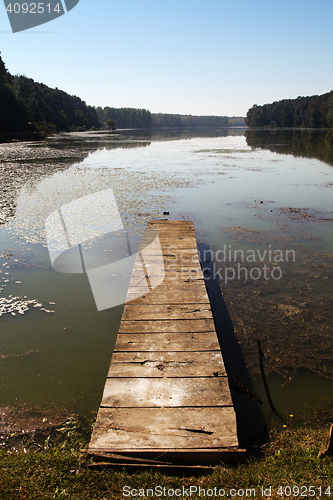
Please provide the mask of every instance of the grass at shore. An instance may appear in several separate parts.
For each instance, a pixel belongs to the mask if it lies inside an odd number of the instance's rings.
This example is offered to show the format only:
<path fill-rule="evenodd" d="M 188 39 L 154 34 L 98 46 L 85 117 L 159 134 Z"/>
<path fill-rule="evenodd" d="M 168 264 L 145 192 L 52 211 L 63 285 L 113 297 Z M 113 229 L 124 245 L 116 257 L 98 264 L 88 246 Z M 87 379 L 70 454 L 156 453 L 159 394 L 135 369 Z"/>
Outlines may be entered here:
<path fill-rule="evenodd" d="M 333 493 L 333 473 L 332 460 L 328 458 L 320 459 L 317 454 L 324 447 L 329 427 L 319 429 L 287 429 L 272 433 L 271 443 L 264 448 L 259 459 L 235 466 L 227 466 L 222 464 L 212 472 L 195 477 L 184 477 L 147 469 L 143 471 L 133 473 L 123 470 L 104 469 L 96 470 L 82 467 L 82 457 L 79 450 L 87 444 L 83 438 L 76 440 L 71 430 L 70 438 L 61 443 L 50 444 L 47 439 L 39 451 L 21 448 L 20 451 L 4 450 L 0 451 L 0 498 L 8 500 L 70 499 L 75 500 L 115 500 L 134 497 L 135 493 L 137 498 L 220 498 L 225 490 L 225 495 L 233 498 L 250 497 L 263 498 L 262 487 L 266 490 L 265 498 L 312 498 L 329 498 Z M 131 497 L 129 489 L 134 489 Z M 154 490 L 157 485 L 162 489 Z M 266 489 L 272 487 L 271 493 Z M 124 485 L 129 488 L 123 490 Z"/>

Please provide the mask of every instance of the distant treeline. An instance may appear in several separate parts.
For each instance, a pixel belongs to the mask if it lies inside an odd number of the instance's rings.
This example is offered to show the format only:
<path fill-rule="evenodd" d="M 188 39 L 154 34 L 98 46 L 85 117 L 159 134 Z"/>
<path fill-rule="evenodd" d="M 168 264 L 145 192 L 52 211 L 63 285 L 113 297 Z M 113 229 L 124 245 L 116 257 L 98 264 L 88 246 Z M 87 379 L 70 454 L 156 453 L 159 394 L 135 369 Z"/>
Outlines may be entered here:
<path fill-rule="evenodd" d="M 333 91 L 330 92 L 319 96 L 316 95 L 308 97 L 299 97 L 295 99 L 282 100 L 260 106 L 255 105 L 247 112 L 246 123 L 249 127 L 290 127 L 313 128 L 333 128 Z"/>
<path fill-rule="evenodd" d="M 245 119 L 241 117 L 213 116 L 210 115 L 204 116 L 172 114 L 154 113 L 152 116 L 152 127 L 177 127 L 190 128 L 194 127 L 211 128 L 215 128 L 233 126 L 245 126 Z"/>
<path fill-rule="evenodd" d="M 101 125 L 104 125 L 106 121 L 113 120 L 116 128 L 145 128 L 151 126 L 151 113 L 145 109 L 127 108 L 102 107 L 97 107 L 96 112 Z"/>
<path fill-rule="evenodd" d="M 60 90 L 51 88 L 24 76 L 12 76 L 7 70 L 0 55 L 0 132 L 23 132 L 35 130 L 45 133 L 52 131 L 62 131 L 80 129 L 87 129 L 100 127 L 95 108 L 88 106 L 78 97 L 70 95 Z"/>
<path fill-rule="evenodd" d="M 128 108 L 98 107 L 96 111 L 101 124 L 105 124 L 109 120 L 113 120 L 116 128 L 146 128 L 179 127 L 183 128 L 202 127 L 208 127 L 213 128 L 217 127 L 240 126 L 245 126 L 245 119 L 241 117 L 211 116 L 200 116 L 173 114 L 155 113 L 150 113 L 150 111 L 144 109 Z"/>
<path fill-rule="evenodd" d="M 231 127 L 244 127 L 246 126 L 246 122 L 244 117 L 228 117 L 228 126 Z"/>
<path fill-rule="evenodd" d="M 195 127 L 209 127 L 213 128 L 218 127 L 228 127 L 228 117 L 224 116 L 195 116 L 191 115 L 169 114 L 155 113 L 157 114 L 152 114 L 152 127 L 184 127 L 188 128 Z"/>

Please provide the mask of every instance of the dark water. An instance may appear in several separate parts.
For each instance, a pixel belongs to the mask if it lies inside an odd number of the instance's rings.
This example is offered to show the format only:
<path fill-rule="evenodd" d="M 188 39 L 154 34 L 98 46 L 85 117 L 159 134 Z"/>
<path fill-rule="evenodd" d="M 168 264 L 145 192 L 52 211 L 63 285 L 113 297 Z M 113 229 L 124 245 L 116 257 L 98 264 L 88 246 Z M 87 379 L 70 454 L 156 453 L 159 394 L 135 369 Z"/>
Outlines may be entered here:
<path fill-rule="evenodd" d="M 145 131 L 133 132 L 67 134 L 39 143 L 17 143 L 0 145 L 0 222 L 0 315 L 0 405 L 29 405 L 60 406 L 88 416 L 98 409 L 122 313 L 122 305 L 98 312 L 86 274 L 57 273 L 51 265 L 45 232 L 45 221 L 51 213 L 79 198 L 112 188 L 124 226 L 133 228 L 144 226 L 148 220 L 164 217 L 163 212 L 170 211 L 169 219 L 194 220 L 198 240 L 212 253 L 201 253 L 202 260 L 213 260 L 211 272 L 220 278 L 221 296 L 244 358 L 252 392 L 264 401 L 260 411 L 266 417 L 268 408 L 259 370 L 256 339 L 260 337 L 265 355 L 265 364 L 274 404 L 284 416 L 294 414 L 300 423 L 323 416 L 330 411 L 333 400 L 333 241 L 332 222 L 333 158 L 332 133 L 325 131 L 249 131 L 239 130 L 189 131 L 170 130 L 153 133 Z M 248 398 L 240 392 L 236 398 Z"/>

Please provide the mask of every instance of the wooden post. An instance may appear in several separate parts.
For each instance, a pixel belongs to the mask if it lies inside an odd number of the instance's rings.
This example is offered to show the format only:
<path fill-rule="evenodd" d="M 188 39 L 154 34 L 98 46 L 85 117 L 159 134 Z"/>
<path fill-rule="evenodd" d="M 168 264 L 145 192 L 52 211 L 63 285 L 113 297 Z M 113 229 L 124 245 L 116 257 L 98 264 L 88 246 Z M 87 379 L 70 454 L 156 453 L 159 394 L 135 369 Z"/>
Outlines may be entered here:
<path fill-rule="evenodd" d="M 326 445 L 326 447 L 323 451 L 319 452 L 318 456 L 319 458 L 323 458 L 327 456 L 332 456 L 333 454 L 333 424 L 331 423 L 328 437 Z"/>

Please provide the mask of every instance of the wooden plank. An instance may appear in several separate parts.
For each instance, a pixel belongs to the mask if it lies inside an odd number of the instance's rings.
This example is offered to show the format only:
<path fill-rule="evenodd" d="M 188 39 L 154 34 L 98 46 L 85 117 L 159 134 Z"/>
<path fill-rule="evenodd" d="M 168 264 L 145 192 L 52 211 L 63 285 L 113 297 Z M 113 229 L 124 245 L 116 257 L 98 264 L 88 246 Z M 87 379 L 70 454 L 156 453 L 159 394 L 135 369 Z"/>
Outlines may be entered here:
<path fill-rule="evenodd" d="M 152 246 L 147 243 L 147 247 L 139 252 L 145 255 L 150 255 L 154 257 L 162 255 L 163 257 L 167 258 L 171 257 L 174 261 L 178 261 L 181 262 L 182 258 L 193 259 L 197 262 L 199 261 L 198 252 L 196 247 L 190 247 L 186 240 L 172 240 L 174 241 L 159 239 L 159 246 Z"/>
<path fill-rule="evenodd" d="M 182 226 L 182 227 L 186 227 L 188 225 L 192 228 L 194 229 L 193 221 L 185 220 L 179 220 L 169 221 L 169 219 L 158 219 L 156 220 L 152 220 L 147 222 L 148 226 L 152 226 L 157 227 L 155 226 L 166 224 L 169 229 L 170 229 L 171 225 L 173 226 L 178 224 Z"/>
<path fill-rule="evenodd" d="M 209 304 L 209 301 L 204 284 L 198 283 L 191 288 L 195 290 L 183 291 L 177 284 L 169 287 L 163 286 L 158 286 L 151 291 L 149 289 L 147 283 L 146 286 L 130 287 L 127 293 L 125 303 L 131 303 L 134 299 L 136 304 L 160 304 L 203 303 Z M 139 285 L 144 282 L 142 281 Z"/>
<path fill-rule="evenodd" d="M 180 226 L 178 227 L 174 227 L 172 231 L 168 230 L 168 228 L 164 227 L 165 228 L 161 227 L 156 229 L 159 235 L 159 239 L 161 240 L 170 241 L 175 241 L 179 240 L 180 241 L 186 238 L 195 238 L 195 232 L 189 228 L 188 229 L 184 229 Z M 192 239 L 191 246 L 195 246 L 196 242 Z"/>
<path fill-rule="evenodd" d="M 134 270 L 142 265 L 142 261 L 146 266 L 150 267 L 157 264 L 164 263 L 164 266 L 176 266 L 191 267 L 196 268 L 200 267 L 200 262 L 198 258 L 188 254 L 183 256 L 180 250 L 178 253 L 174 253 L 171 255 L 167 255 L 156 252 L 156 254 L 150 253 L 145 253 L 142 260 L 136 262 L 134 266 Z"/>
<path fill-rule="evenodd" d="M 151 464 L 166 465 L 171 465 L 171 463 L 164 460 L 157 460 L 145 458 L 140 458 L 131 456 L 131 453 L 122 454 L 116 453 L 112 453 L 105 451 L 100 451 L 104 448 L 98 448 L 98 456 L 103 458 L 112 459 L 112 462 L 121 464 L 125 462 L 127 465 L 131 463 Z M 88 456 L 91 452 L 91 450 L 83 450 L 88 452 Z M 104 410 L 102 407 L 101 412 Z"/>
<path fill-rule="evenodd" d="M 186 238 L 190 238 L 195 238 L 195 231 L 190 228 L 183 228 L 180 226 L 176 227 L 175 225 L 171 232 L 169 228 L 161 226 L 152 230 L 157 232 L 160 240 L 172 241 L 175 240 L 181 240 Z M 147 238 L 144 237 L 143 241 L 151 239 L 153 233 L 149 227 L 149 230 Z M 196 242 L 192 239 L 191 246 L 196 245 Z"/>
<path fill-rule="evenodd" d="M 225 368 L 222 359 L 221 353 L 217 351 L 197 352 L 190 352 L 114 352 L 108 374 L 108 377 L 132 377 L 136 378 L 141 377 L 185 377 L 226 376 Z"/>
<path fill-rule="evenodd" d="M 145 262 L 144 267 L 149 276 L 151 274 L 162 275 L 168 272 L 170 273 L 185 274 L 191 275 L 192 274 L 202 273 L 200 266 L 196 265 L 196 263 L 183 263 L 183 264 L 175 262 L 164 262 L 162 258 L 157 260 L 149 263 Z M 133 276 L 139 276 L 142 274 L 143 266 L 141 262 L 138 262 L 133 269 Z"/>
<path fill-rule="evenodd" d="M 225 448 L 203 450 L 203 449 L 187 451 L 182 449 L 166 451 L 163 449 L 156 449 L 153 451 L 145 450 L 124 452 L 124 456 L 146 459 L 151 460 L 155 459 L 156 463 L 150 462 L 155 471 L 160 471 L 165 470 L 169 473 L 182 474 L 190 476 L 212 472 L 216 469 L 216 465 L 225 464 L 229 464 L 235 466 L 241 463 L 246 463 L 246 451 L 232 447 L 223 447 Z M 89 464 L 85 464 L 81 467 L 92 469 L 103 469 L 108 468 L 124 470 L 125 469 L 129 472 L 135 472 L 149 468 L 149 462 L 145 463 L 137 461 L 130 461 L 126 460 L 122 461 L 114 460 L 113 455 L 106 450 L 99 449 L 90 452 L 88 449 L 87 454 L 93 459 L 93 463 Z M 160 456 L 170 461 L 173 465 L 168 465 L 163 463 L 159 463 Z M 101 458 L 108 460 L 104 461 Z"/>
<path fill-rule="evenodd" d="M 181 226 L 174 226 L 171 232 L 167 226 L 164 226 L 164 228 L 161 224 L 160 227 L 154 228 L 159 234 L 161 239 L 165 238 L 166 239 L 170 237 L 170 239 L 174 239 L 178 238 L 182 239 L 187 236 L 190 237 L 194 236 L 195 238 L 195 233 L 193 229 L 191 228 L 184 228 Z"/>
<path fill-rule="evenodd" d="M 137 305 L 158 304 L 205 304 L 210 304 L 206 291 L 203 287 L 195 287 L 198 289 L 193 292 L 189 293 L 182 290 L 175 288 L 171 294 L 167 292 L 159 292 L 158 288 L 149 293 L 142 295 L 137 291 L 129 292 L 126 297 L 126 301 L 129 305 L 133 304 Z M 131 296 L 133 296 L 133 300 L 131 302 Z"/>
<path fill-rule="evenodd" d="M 164 320 L 158 321 L 154 320 L 140 321 L 121 321 L 119 333 L 172 333 L 170 332 L 179 333 L 195 333 L 214 332 L 216 338 L 215 327 L 213 319 L 188 319 L 186 320 Z M 193 340 L 197 339 L 195 336 Z"/>
<path fill-rule="evenodd" d="M 158 239 L 162 245 L 169 246 L 167 245 L 177 244 L 182 245 L 183 242 L 187 243 L 187 248 L 194 248 L 198 246 L 194 240 L 196 234 L 192 231 L 188 230 L 183 231 L 177 227 L 173 232 L 165 231 L 162 227 L 156 231 L 159 237 Z M 152 236 L 142 239 L 142 248 L 148 247 L 152 240 Z"/>
<path fill-rule="evenodd" d="M 167 239 L 163 241 L 163 239 L 159 238 L 159 245 L 149 245 L 147 240 L 147 247 L 146 247 L 138 251 L 144 255 L 151 255 L 152 257 L 162 255 L 166 257 L 171 257 L 175 260 L 181 261 L 183 257 L 194 259 L 198 263 L 198 254 L 197 247 L 189 244 L 192 238 L 188 238 L 180 240 L 173 240 Z"/>
<path fill-rule="evenodd" d="M 166 294 L 162 293 L 157 294 L 146 292 L 146 295 L 142 295 L 139 291 L 132 293 L 128 293 L 126 296 L 126 301 L 129 305 L 134 304 L 140 305 L 141 304 L 153 304 L 157 305 L 168 304 L 209 304 L 209 301 L 207 295 L 199 293 L 195 295 L 187 294 L 182 293 L 182 294 L 176 292 L 172 295 L 172 299 L 170 301 L 170 294 Z"/>
<path fill-rule="evenodd" d="M 197 280 L 194 282 L 183 282 L 166 285 L 167 284 L 163 283 L 148 293 L 151 295 L 168 294 L 172 297 L 174 293 L 179 293 L 181 292 L 185 294 L 192 295 L 199 293 L 203 296 L 203 295 L 207 295 L 206 290 L 205 284 L 203 280 L 199 281 Z M 140 286 L 140 284 L 135 287 L 129 287 L 128 291 L 128 295 L 135 293 L 139 291 L 143 291 L 143 294 L 147 286 Z"/>
<path fill-rule="evenodd" d="M 134 287 L 145 284 L 149 286 L 148 282 L 153 289 L 163 284 L 167 285 L 171 284 L 175 286 L 179 284 L 188 283 L 200 282 L 201 284 L 205 284 L 203 277 L 202 272 L 193 268 L 170 269 L 161 267 L 160 271 L 152 272 L 151 268 L 145 272 L 137 272 L 133 273 L 130 282 L 130 286 Z"/>
<path fill-rule="evenodd" d="M 172 239 L 167 237 L 168 238 L 163 238 L 159 232 L 158 238 L 159 246 L 149 245 L 148 241 L 143 244 L 147 245 L 140 251 L 154 254 L 158 249 L 159 253 L 157 255 L 161 254 L 167 256 L 172 256 L 177 255 L 179 261 L 182 255 L 186 254 L 192 256 L 196 258 L 198 254 L 197 246 L 190 243 L 192 236 L 184 238 L 176 238 Z"/>
<path fill-rule="evenodd" d="M 147 225 L 149 228 L 152 227 L 157 230 L 159 226 L 165 224 L 169 224 L 170 226 L 170 222 L 169 219 L 165 218 L 164 219 L 160 218 L 161 219 L 152 220 L 147 222 Z M 186 224 L 190 224 L 193 222 L 191 221 L 186 221 L 185 220 Z M 176 224 L 183 222 L 181 221 L 174 221 Z"/>
<path fill-rule="evenodd" d="M 153 255 L 149 255 L 144 257 L 144 261 L 138 261 L 134 266 L 133 271 L 134 273 L 141 272 L 143 264 L 148 272 L 152 271 L 158 273 L 160 273 L 164 268 L 164 271 L 177 271 L 183 270 L 183 272 L 189 272 L 192 268 L 192 270 L 197 269 L 201 271 L 199 260 L 197 262 L 191 258 L 178 259 L 178 262 L 173 256 Z"/>
<path fill-rule="evenodd" d="M 194 238 L 193 234 L 181 235 L 181 233 L 175 237 L 163 236 L 160 231 L 158 234 L 158 240 L 159 246 L 155 246 L 154 242 L 152 246 L 148 240 L 142 240 L 142 244 L 141 251 L 145 251 L 145 249 L 150 250 L 163 249 L 163 253 L 169 249 L 170 249 L 172 254 L 175 247 L 183 250 L 190 251 L 194 253 L 194 249 L 197 253 L 197 245 L 193 242 L 193 238 Z"/>
<path fill-rule="evenodd" d="M 197 245 L 193 241 L 193 235 L 189 234 L 184 237 L 176 237 L 174 238 L 170 236 L 164 237 L 159 231 L 157 242 L 152 244 L 147 238 L 147 240 L 143 239 L 141 244 L 140 251 L 156 250 L 157 248 L 161 248 L 163 253 L 168 252 L 172 249 L 177 248 L 187 251 L 193 252 L 197 252 Z M 173 253 L 173 251 L 170 252 Z"/>
<path fill-rule="evenodd" d="M 210 408 L 161 408 L 109 409 L 101 408 L 97 420 L 92 441 L 90 445 L 90 450 L 95 449 L 111 448 L 116 451 L 141 451 L 149 449 L 169 450 L 214 449 L 238 446 L 233 407 L 214 408 L 213 414 Z"/>
<path fill-rule="evenodd" d="M 229 390 L 228 382 L 226 377 L 201 377 L 193 378 L 120 378 L 107 378 L 105 384 L 101 407 L 181 407 L 214 406 L 232 406 L 232 402 Z"/>
<path fill-rule="evenodd" d="M 179 333 L 152 333 L 148 335 L 142 334 L 119 334 L 115 346 L 115 352 L 120 351 L 142 352 L 143 351 L 199 351 L 211 351 L 213 350 L 220 351 L 220 347 L 216 337 L 216 331 L 211 332 L 197 334 L 193 333 L 186 333 L 179 335 Z"/>
<path fill-rule="evenodd" d="M 182 319 L 192 319 L 213 318 L 210 305 L 206 304 L 172 304 L 168 305 L 162 304 L 136 304 L 133 303 L 125 305 L 122 317 L 122 321 L 149 320 L 159 320 Z"/>
<path fill-rule="evenodd" d="M 188 283 L 191 284 L 199 283 L 197 284 L 204 284 L 205 282 L 202 274 L 191 272 L 190 273 L 188 269 L 186 270 L 183 269 L 179 271 L 173 271 L 169 272 L 166 270 L 163 274 L 162 270 L 160 274 L 155 274 L 157 281 L 155 281 L 156 285 L 157 286 L 163 285 L 166 286 L 170 285 L 175 286 Z M 148 283 L 144 274 L 135 273 L 137 274 L 132 275 L 130 282 L 130 287 L 135 287 L 143 283 Z M 154 283 L 154 276 L 150 272 L 149 277 L 150 283 Z M 160 277 L 164 278 L 160 281 Z"/>
<path fill-rule="evenodd" d="M 173 235 L 178 231 L 181 235 L 184 234 L 189 233 L 193 234 L 195 233 L 193 223 L 191 223 L 187 225 L 180 222 L 176 224 L 174 220 L 172 223 L 172 229 L 171 226 L 170 221 L 165 221 L 165 223 L 162 222 L 164 221 L 154 221 L 152 225 L 148 223 L 147 225 L 149 229 L 151 228 L 154 230 L 159 231 L 163 231 L 164 235 L 168 233 L 168 231 L 171 235 Z"/>

